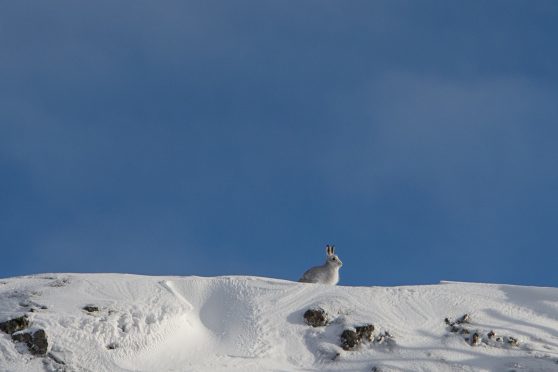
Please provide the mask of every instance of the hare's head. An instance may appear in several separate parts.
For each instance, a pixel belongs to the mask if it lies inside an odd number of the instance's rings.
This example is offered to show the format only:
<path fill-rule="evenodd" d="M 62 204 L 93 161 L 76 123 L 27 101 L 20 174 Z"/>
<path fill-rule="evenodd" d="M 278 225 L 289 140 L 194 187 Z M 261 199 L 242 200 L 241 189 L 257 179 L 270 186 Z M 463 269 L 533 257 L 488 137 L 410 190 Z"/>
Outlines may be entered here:
<path fill-rule="evenodd" d="M 326 263 L 333 266 L 340 267 L 344 264 L 342 262 L 339 258 L 335 253 L 334 248 L 336 247 L 333 245 L 329 245 L 329 243 L 326 247 L 327 260 Z"/>

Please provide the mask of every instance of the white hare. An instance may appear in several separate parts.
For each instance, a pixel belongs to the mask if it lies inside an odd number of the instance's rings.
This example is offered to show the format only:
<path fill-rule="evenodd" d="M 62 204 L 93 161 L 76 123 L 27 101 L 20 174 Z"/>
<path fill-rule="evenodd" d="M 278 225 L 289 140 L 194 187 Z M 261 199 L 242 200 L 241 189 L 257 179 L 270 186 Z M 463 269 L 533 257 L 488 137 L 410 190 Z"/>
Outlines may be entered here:
<path fill-rule="evenodd" d="M 326 251 L 327 257 L 326 261 L 323 265 L 314 267 L 306 271 L 303 275 L 299 280 L 299 282 L 310 283 L 319 283 L 323 284 L 336 285 L 339 281 L 339 268 L 343 265 L 341 261 L 335 253 L 333 245 L 326 245 Z"/>

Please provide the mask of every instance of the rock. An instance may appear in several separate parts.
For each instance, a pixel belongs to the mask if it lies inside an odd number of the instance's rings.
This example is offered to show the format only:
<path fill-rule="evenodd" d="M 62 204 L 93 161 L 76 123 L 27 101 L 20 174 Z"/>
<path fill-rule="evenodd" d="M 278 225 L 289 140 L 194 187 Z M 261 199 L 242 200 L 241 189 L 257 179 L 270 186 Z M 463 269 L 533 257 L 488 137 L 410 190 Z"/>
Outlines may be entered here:
<path fill-rule="evenodd" d="M 464 314 L 462 317 L 457 320 L 456 321 L 457 324 L 461 324 L 470 323 L 470 321 L 471 319 L 469 314 Z"/>
<path fill-rule="evenodd" d="M 82 309 L 87 312 L 91 313 L 95 312 L 99 312 L 100 311 L 99 307 L 92 305 L 87 305 L 82 308 Z"/>
<path fill-rule="evenodd" d="M 444 321 L 449 331 L 463 336 L 464 340 L 472 346 L 476 346 L 484 343 L 489 346 L 502 348 L 505 345 L 513 347 L 519 347 L 519 340 L 511 336 L 501 336 L 496 334 L 494 330 L 487 331 L 479 330 L 473 331 L 467 328 L 467 325 L 471 325 L 471 317 L 469 314 L 465 314 L 453 322 L 450 318 L 445 318 Z"/>
<path fill-rule="evenodd" d="M 45 355 L 47 351 L 48 347 L 48 342 L 46 333 L 43 329 L 39 329 L 32 332 L 21 332 L 12 334 L 12 340 L 26 343 L 29 350 L 33 355 Z"/>
<path fill-rule="evenodd" d="M 114 342 L 109 343 L 106 347 L 109 350 L 113 350 L 117 348 L 118 348 L 118 344 Z"/>
<path fill-rule="evenodd" d="M 456 325 L 451 325 L 450 328 L 450 332 L 454 333 L 458 333 L 461 329 L 460 328 L 455 326 Z"/>
<path fill-rule="evenodd" d="M 341 340 L 341 347 L 345 350 L 351 350 L 358 346 L 359 345 L 361 340 L 356 331 L 352 330 L 344 330 L 340 336 Z"/>
<path fill-rule="evenodd" d="M 26 315 L 20 317 L 9 320 L 4 322 L 0 322 L 0 330 L 8 334 L 12 334 L 27 328 L 29 325 L 29 321 Z"/>
<path fill-rule="evenodd" d="M 451 327 L 452 326 L 465 324 L 469 324 L 471 322 L 471 318 L 469 314 L 464 314 L 464 315 L 457 319 L 458 320 L 453 321 L 449 318 L 445 318 L 444 320 L 445 324 L 446 324 Z"/>
<path fill-rule="evenodd" d="M 46 332 L 42 329 L 40 329 L 33 333 L 32 343 L 30 346 L 28 345 L 31 352 L 36 355 L 42 355 L 46 354 L 48 347 L 48 342 Z"/>
<path fill-rule="evenodd" d="M 360 326 L 356 326 L 355 330 L 349 329 L 344 330 L 340 336 L 341 340 L 341 347 L 345 350 L 351 350 L 355 348 L 359 345 L 364 342 L 373 342 L 376 344 L 381 344 L 385 341 L 393 342 L 392 341 L 393 338 L 390 333 L 386 331 L 380 334 L 375 338 L 373 336 L 375 329 L 374 325 L 370 324 Z"/>
<path fill-rule="evenodd" d="M 360 340 L 372 341 L 372 334 L 374 331 L 375 327 L 371 324 L 366 324 L 368 325 L 359 326 L 355 327 L 356 333 Z"/>
<path fill-rule="evenodd" d="M 65 362 L 60 358 L 54 354 L 52 353 L 48 353 L 47 356 L 48 357 L 51 359 L 56 363 L 61 365 L 65 365 Z"/>
<path fill-rule="evenodd" d="M 463 335 L 469 335 L 470 333 L 469 329 L 465 328 L 464 324 L 469 324 L 471 319 L 469 314 L 465 314 L 459 318 L 458 319 L 453 321 L 449 318 L 444 318 L 444 322 L 447 326 L 449 331 L 453 333 L 455 333 Z"/>
<path fill-rule="evenodd" d="M 480 340 L 480 336 L 478 332 L 475 332 L 471 337 L 470 342 L 471 346 L 475 346 L 479 344 L 481 339 Z"/>
<path fill-rule="evenodd" d="M 319 308 L 314 309 L 308 309 L 303 315 L 305 322 L 309 325 L 313 327 L 319 327 L 326 326 L 329 322 L 329 318 L 328 320 L 327 314 L 324 309 Z"/>
<path fill-rule="evenodd" d="M 65 286 L 70 283 L 70 282 L 69 278 L 60 278 L 53 280 L 49 285 L 52 287 L 61 287 Z"/>
<path fill-rule="evenodd" d="M 32 338 L 32 337 L 31 333 L 26 332 L 24 333 L 16 333 L 12 335 L 12 340 L 20 342 L 23 342 L 28 343 L 26 342 L 31 342 Z"/>

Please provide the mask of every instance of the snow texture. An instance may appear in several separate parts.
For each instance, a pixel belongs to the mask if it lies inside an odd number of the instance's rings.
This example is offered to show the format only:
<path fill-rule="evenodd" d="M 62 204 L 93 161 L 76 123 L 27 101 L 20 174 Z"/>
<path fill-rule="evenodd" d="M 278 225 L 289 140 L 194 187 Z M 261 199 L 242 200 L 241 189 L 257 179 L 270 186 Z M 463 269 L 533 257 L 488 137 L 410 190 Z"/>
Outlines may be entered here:
<path fill-rule="evenodd" d="M 27 314 L 32 329 L 44 329 L 49 339 L 48 354 L 34 357 L 20 342 L 14 342 L 9 334 L 0 332 L 0 371 L 310 371 L 558 371 L 558 289 L 503 285 L 442 282 L 437 285 L 394 287 L 349 287 L 302 283 L 255 277 L 154 277 L 117 274 L 51 274 L 0 279 L 0 322 Z M 342 332 L 371 323 L 375 331 L 353 350 L 345 351 L 339 346 Z M 309 308 L 322 308 L 330 320 L 325 327 L 311 327 L 304 322 L 303 315 Z"/>

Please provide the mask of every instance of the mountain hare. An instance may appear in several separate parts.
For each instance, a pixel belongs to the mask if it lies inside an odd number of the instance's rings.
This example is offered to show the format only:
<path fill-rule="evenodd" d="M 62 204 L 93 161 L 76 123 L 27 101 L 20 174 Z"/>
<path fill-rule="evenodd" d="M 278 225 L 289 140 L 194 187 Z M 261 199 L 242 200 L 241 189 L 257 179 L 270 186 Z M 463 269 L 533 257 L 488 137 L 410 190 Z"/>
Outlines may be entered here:
<path fill-rule="evenodd" d="M 306 271 L 303 275 L 299 280 L 299 282 L 310 283 L 319 283 L 323 284 L 336 285 L 339 280 L 339 270 L 342 265 L 342 262 L 334 252 L 334 245 L 326 245 L 326 251 L 327 257 L 326 261 L 323 265 L 314 267 Z"/>

